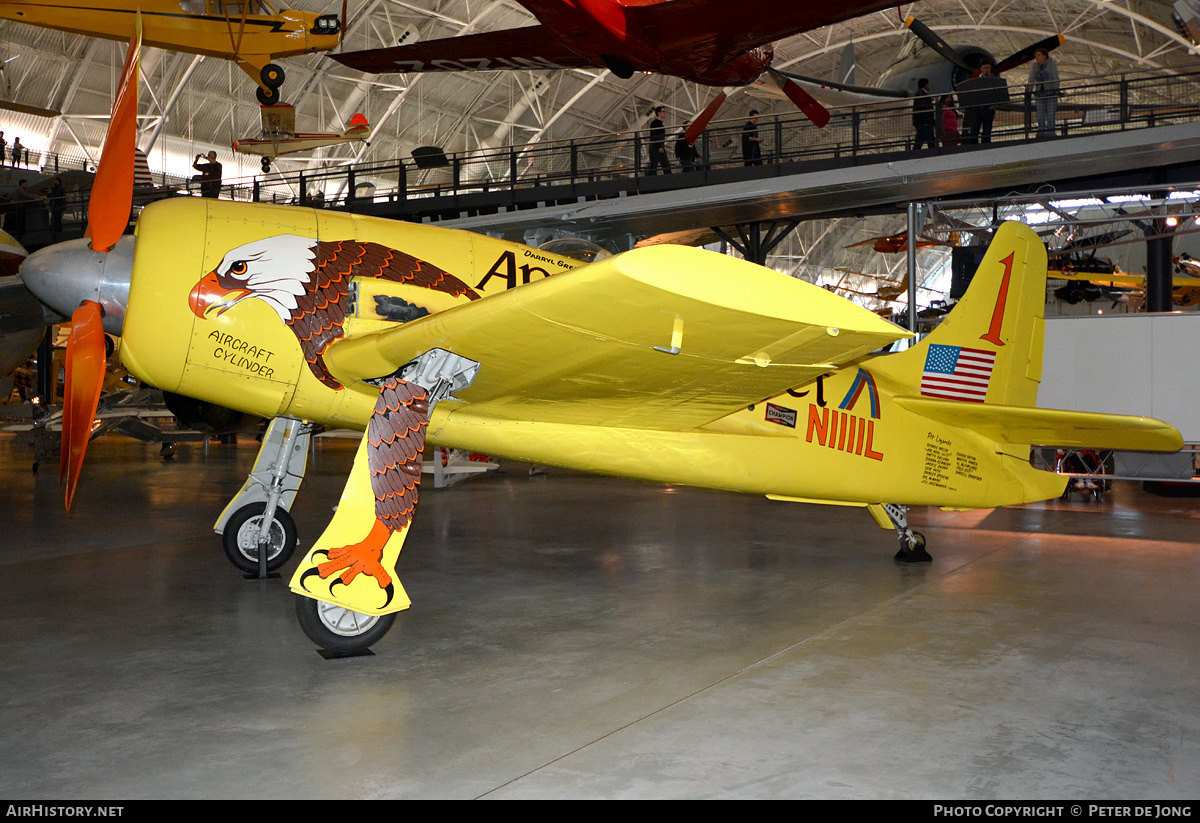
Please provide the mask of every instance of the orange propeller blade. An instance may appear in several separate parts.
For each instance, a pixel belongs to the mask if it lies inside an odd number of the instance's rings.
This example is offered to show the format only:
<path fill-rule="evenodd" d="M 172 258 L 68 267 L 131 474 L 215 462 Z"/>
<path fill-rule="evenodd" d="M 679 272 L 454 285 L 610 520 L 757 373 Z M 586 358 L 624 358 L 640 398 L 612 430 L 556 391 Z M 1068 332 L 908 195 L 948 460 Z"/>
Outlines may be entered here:
<path fill-rule="evenodd" d="M 105 372 L 106 350 L 101 306 L 93 301 L 84 301 L 72 316 L 72 329 L 67 344 L 61 456 L 60 461 L 60 485 L 66 480 L 66 509 L 70 509 L 90 436 Z"/>
<path fill-rule="evenodd" d="M 88 211 L 88 235 L 92 240 L 92 248 L 98 251 L 108 251 L 119 240 L 129 222 L 134 184 L 139 64 L 142 30 L 140 12 L 136 19 L 135 33 L 131 39 L 119 89 L 114 104 L 109 127 L 93 186 Z"/>
<path fill-rule="evenodd" d="M 823 128 L 827 125 L 831 118 L 830 112 L 815 98 L 799 85 L 782 74 L 775 70 L 769 70 L 769 74 L 788 98 L 819 128 Z"/>
<path fill-rule="evenodd" d="M 685 132 L 685 139 L 690 145 L 701 135 L 726 99 L 727 95 L 723 90 L 694 120 Z"/>

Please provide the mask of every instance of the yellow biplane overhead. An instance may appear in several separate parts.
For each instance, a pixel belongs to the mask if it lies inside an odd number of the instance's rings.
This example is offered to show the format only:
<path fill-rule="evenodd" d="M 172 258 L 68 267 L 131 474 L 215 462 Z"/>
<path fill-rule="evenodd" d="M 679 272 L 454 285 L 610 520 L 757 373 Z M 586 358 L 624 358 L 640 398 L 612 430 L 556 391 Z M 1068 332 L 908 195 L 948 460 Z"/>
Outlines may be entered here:
<path fill-rule="evenodd" d="M 265 106 L 281 102 L 279 89 L 284 80 L 284 70 L 275 63 L 276 59 L 332 49 L 338 45 L 343 25 L 336 14 L 319 14 L 286 9 L 278 10 L 267 0 L 6 0 L 0 4 L 0 18 L 89 36 L 128 41 L 134 33 L 136 12 L 142 13 L 144 45 L 180 52 L 231 59 L 258 85 L 257 98 Z"/>
<path fill-rule="evenodd" d="M 1035 233 L 1019 223 L 1001 225 L 967 293 L 937 330 L 908 351 L 875 357 L 871 353 L 909 333 L 824 289 L 747 262 L 694 248 L 658 245 L 586 264 L 481 235 L 337 212 L 196 198 L 159 201 L 141 212 L 135 238 L 120 238 L 133 172 L 98 180 L 89 212 L 91 240 L 59 244 L 31 254 L 21 269 L 29 286 L 46 304 L 72 316 L 62 461 L 70 504 L 82 462 L 103 363 L 103 331 L 122 335 L 121 359 L 130 372 L 158 388 L 275 419 L 248 484 L 218 520 L 230 557 L 279 566 L 296 540 L 287 510 L 304 469 L 303 434 L 309 422 L 366 429 L 335 516 L 291 578 L 300 624 L 316 644 L 348 654 L 375 643 L 410 601 L 394 575 L 415 509 L 425 443 L 621 476 L 759 494 L 782 500 L 866 507 L 880 526 L 897 531 L 900 561 L 928 561 L 922 536 L 908 527 L 906 506 L 988 507 L 1058 497 L 1067 479 L 1030 466 L 1030 444 L 1171 451 L 1183 444 L 1173 426 L 1144 418 L 1035 409 L 1041 371 L 1046 253 Z M 130 138 L 109 138 L 100 168 L 133 149 Z M 111 131 L 121 134 L 135 111 L 114 113 Z M 136 89 L 136 60 L 122 85 Z"/>

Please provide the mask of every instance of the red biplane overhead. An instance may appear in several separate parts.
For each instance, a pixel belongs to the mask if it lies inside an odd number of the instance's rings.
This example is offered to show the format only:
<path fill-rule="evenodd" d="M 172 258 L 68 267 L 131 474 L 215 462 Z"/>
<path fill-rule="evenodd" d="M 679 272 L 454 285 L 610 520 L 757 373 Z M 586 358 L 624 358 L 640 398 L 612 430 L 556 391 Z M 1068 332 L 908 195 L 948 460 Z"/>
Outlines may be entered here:
<path fill-rule="evenodd" d="M 332 55 L 336 60 L 360 71 L 376 73 L 603 67 L 625 79 L 640 71 L 668 74 L 708 86 L 746 86 L 767 72 L 780 84 L 786 94 L 819 126 L 829 119 L 829 113 L 804 91 L 770 68 L 774 53 L 771 43 L 789 36 L 899 5 L 895 0 L 848 0 L 838 4 L 801 0 L 750 0 L 738 4 L 722 0 L 517 0 L 538 19 L 540 25 L 427 41 L 410 45 Z"/>

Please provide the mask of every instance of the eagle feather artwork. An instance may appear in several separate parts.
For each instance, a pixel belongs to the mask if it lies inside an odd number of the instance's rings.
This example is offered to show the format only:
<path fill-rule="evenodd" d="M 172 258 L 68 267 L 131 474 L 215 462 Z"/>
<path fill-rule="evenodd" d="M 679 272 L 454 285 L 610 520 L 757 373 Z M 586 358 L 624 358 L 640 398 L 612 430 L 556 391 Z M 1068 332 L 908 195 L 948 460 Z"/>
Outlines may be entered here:
<path fill-rule="evenodd" d="M 330 344 L 344 335 L 342 327 L 348 310 L 350 282 L 353 277 L 371 277 L 430 289 L 455 297 L 465 295 L 473 301 L 480 295 L 455 276 L 427 262 L 377 243 L 349 241 L 320 241 L 296 235 L 278 235 L 242 245 L 226 254 L 220 264 L 197 284 L 189 296 L 189 307 L 202 319 L 214 310 L 219 315 L 246 299 L 258 299 L 270 305 L 297 336 L 310 370 L 325 385 L 336 390 L 343 388 L 324 365 L 323 354 Z"/>
<path fill-rule="evenodd" d="M 226 254 L 219 265 L 196 284 L 189 296 L 189 306 L 198 317 L 218 316 L 244 300 L 257 299 L 269 304 L 296 336 L 310 371 L 326 386 L 337 391 L 343 388 L 326 367 L 323 356 L 328 347 L 343 335 L 343 326 L 349 307 L 352 277 L 380 278 L 474 300 L 481 296 L 457 277 L 427 262 L 377 243 L 349 241 L 321 241 L 297 235 L 278 235 L 242 245 Z M 347 585 L 360 573 L 374 578 L 390 602 L 393 590 L 391 576 L 380 563 L 384 546 L 392 533 L 403 530 L 411 521 L 416 504 L 428 414 L 428 395 L 423 387 L 392 376 L 385 379 L 368 425 L 368 457 L 376 519 L 369 534 L 361 542 L 330 550 L 316 571 L 323 580 L 340 571 L 339 581 Z M 385 317 L 414 317 L 427 310 L 418 306 L 396 315 L 396 306 L 381 302 L 378 312 Z"/>

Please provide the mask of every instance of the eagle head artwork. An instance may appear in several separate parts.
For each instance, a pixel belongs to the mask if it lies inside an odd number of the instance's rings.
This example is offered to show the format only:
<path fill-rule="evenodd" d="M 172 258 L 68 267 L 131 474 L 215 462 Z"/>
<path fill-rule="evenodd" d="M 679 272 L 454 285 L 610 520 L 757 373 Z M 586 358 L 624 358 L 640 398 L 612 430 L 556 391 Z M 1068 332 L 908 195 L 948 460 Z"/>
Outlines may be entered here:
<path fill-rule="evenodd" d="M 201 319 L 222 314 L 242 301 L 256 299 L 269 304 L 296 336 L 310 371 L 326 386 L 337 391 L 343 388 L 327 369 L 322 356 L 330 344 L 343 336 L 343 324 L 349 308 L 351 278 L 358 277 L 380 278 L 475 300 L 481 296 L 457 277 L 429 263 L 377 243 L 351 241 L 324 241 L 298 235 L 282 234 L 247 243 L 228 252 L 217 267 L 196 283 L 189 296 L 189 308 Z M 349 584 L 360 572 L 374 578 L 390 603 L 394 589 L 389 572 L 379 562 L 390 534 L 403 530 L 411 520 L 417 500 L 428 411 L 427 391 L 420 386 L 393 376 L 385 379 L 368 425 L 368 460 L 377 518 L 369 534 L 358 543 L 329 550 L 326 561 L 312 571 L 325 580 L 338 571 L 341 583 Z"/>
<path fill-rule="evenodd" d="M 353 277 L 369 277 L 423 287 L 456 297 L 463 295 L 474 301 L 480 295 L 455 276 L 425 261 L 376 243 L 351 241 L 323 241 L 286 233 L 247 243 L 228 252 L 217 267 L 198 282 L 189 295 L 189 306 L 199 318 L 221 314 L 244 300 L 257 299 L 269 304 L 296 335 L 310 369 L 323 384 L 334 389 L 343 388 L 325 367 L 322 356 L 328 346 L 343 335 L 342 327 L 348 310 L 350 282 Z"/>

